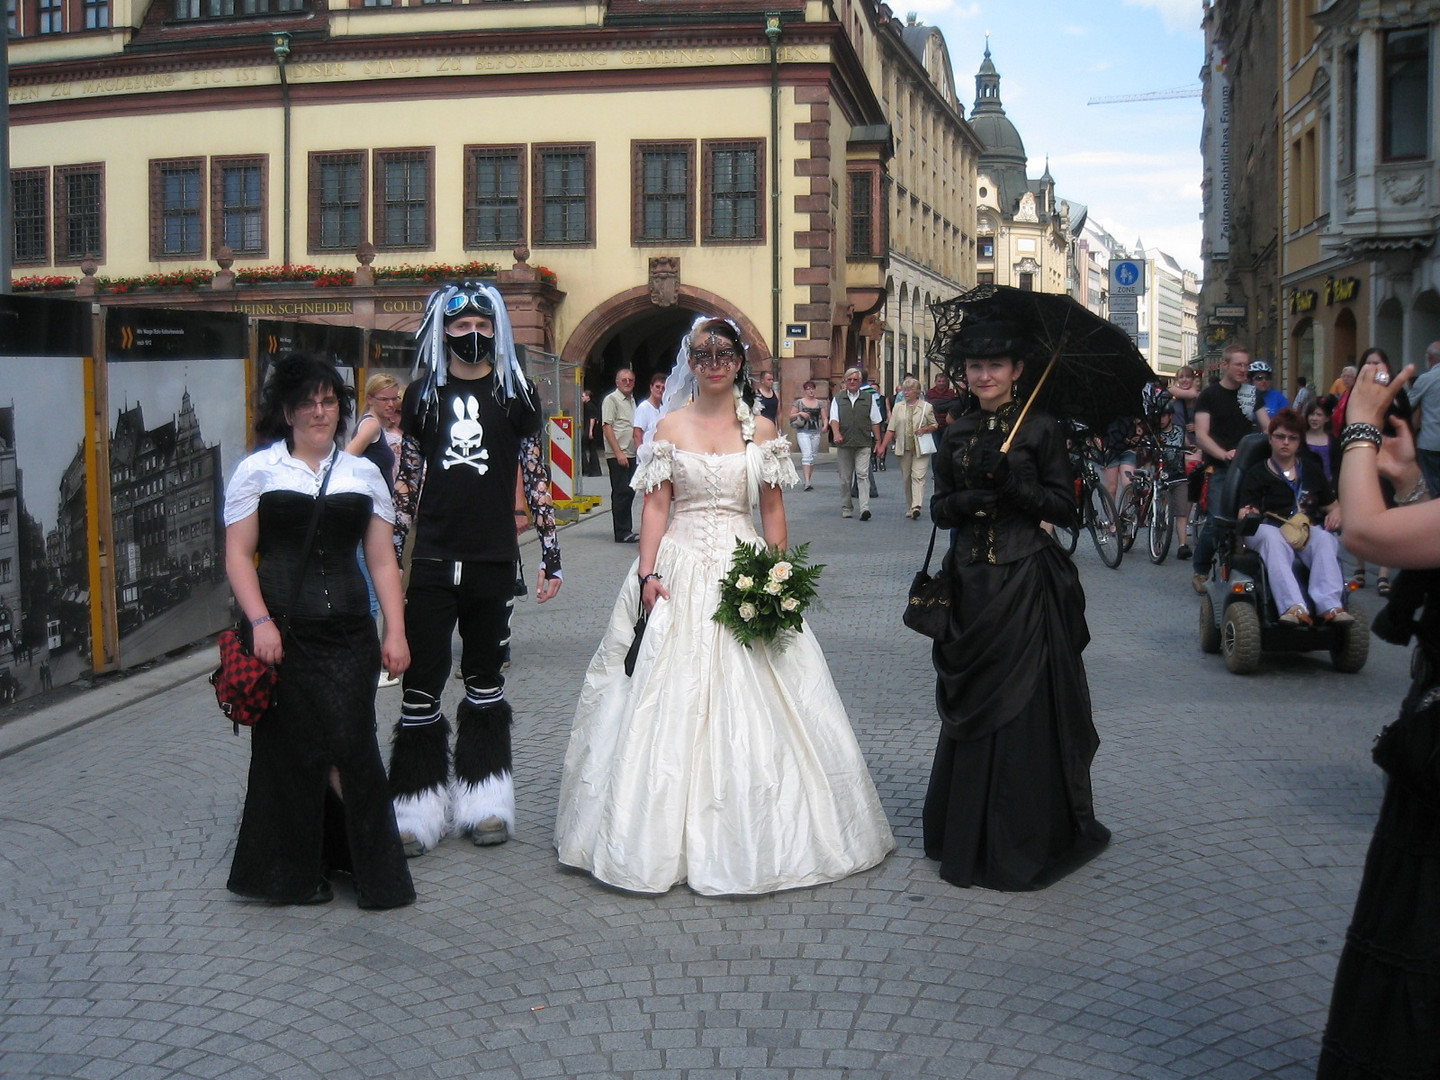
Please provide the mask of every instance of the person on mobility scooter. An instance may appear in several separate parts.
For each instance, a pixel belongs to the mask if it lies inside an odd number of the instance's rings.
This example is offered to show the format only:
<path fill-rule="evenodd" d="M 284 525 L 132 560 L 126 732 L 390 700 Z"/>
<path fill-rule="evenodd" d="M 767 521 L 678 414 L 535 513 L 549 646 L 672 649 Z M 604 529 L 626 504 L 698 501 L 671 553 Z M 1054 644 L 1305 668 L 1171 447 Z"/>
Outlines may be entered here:
<path fill-rule="evenodd" d="M 1217 565 L 1200 604 L 1201 649 L 1222 654 L 1230 671 L 1243 674 L 1257 668 L 1262 651 L 1329 651 L 1337 671 L 1360 671 L 1368 657 L 1368 622 L 1362 613 L 1348 611 L 1337 540 L 1324 526 L 1339 527 L 1339 515 L 1333 491 L 1316 464 L 1298 453 L 1305 423 L 1293 410 L 1285 409 L 1271 419 L 1269 437 L 1255 433 L 1243 439 L 1213 508 L 1219 539 Z"/>

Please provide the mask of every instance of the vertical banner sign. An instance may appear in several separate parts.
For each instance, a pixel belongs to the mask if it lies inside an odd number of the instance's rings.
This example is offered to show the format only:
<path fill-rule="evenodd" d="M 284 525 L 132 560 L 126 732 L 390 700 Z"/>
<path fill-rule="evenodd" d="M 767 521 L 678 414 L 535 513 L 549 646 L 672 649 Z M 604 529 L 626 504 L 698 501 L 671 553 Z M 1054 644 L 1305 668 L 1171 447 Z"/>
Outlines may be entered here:
<path fill-rule="evenodd" d="M 121 667 L 130 667 L 219 631 L 232 620 L 230 592 L 224 569 L 223 499 L 225 483 L 246 451 L 245 376 L 247 344 L 247 317 L 235 313 L 112 307 L 106 317 L 106 364 L 113 557 Z"/>
<path fill-rule="evenodd" d="M 1227 57 L 1217 48 L 1211 60 L 1211 103 L 1218 102 L 1215 136 L 1218 144 L 1216 157 L 1218 174 L 1215 178 L 1215 185 L 1218 190 L 1218 222 L 1209 238 L 1212 256 L 1228 257 L 1230 248 L 1232 174 L 1231 149 L 1231 88 L 1227 74 Z"/>
<path fill-rule="evenodd" d="M 575 474 L 573 448 L 574 418 L 558 414 L 549 418 L 550 480 L 552 499 L 557 502 L 573 500 L 575 491 L 574 478 Z"/>
<path fill-rule="evenodd" d="M 99 568 L 92 567 L 95 534 L 91 501 L 95 445 L 89 436 L 89 381 L 93 376 L 92 321 L 89 304 L 50 298 L 0 295 L 0 439 L 0 706 L 70 682 L 92 670 L 91 648 L 92 606 Z"/>

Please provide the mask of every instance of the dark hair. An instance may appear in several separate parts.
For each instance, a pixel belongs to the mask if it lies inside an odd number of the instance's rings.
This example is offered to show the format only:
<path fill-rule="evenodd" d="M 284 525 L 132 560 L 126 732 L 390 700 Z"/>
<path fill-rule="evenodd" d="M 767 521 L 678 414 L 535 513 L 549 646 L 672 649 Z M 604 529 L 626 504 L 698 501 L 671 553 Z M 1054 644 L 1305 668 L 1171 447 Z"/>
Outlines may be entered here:
<path fill-rule="evenodd" d="M 1326 397 L 1316 398 L 1304 411 L 1304 419 L 1308 422 L 1309 417 L 1317 410 L 1323 413 L 1328 420 L 1333 412 L 1333 404 L 1330 400 Z"/>
<path fill-rule="evenodd" d="M 1307 426 L 1305 419 L 1293 408 L 1287 407 L 1277 411 L 1271 419 L 1266 434 L 1273 434 L 1276 430 L 1282 428 L 1304 438 Z"/>
<path fill-rule="evenodd" d="M 263 441 L 283 440 L 293 449 L 293 427 L 286 415 L 317 391 L 332 391 L 340 404 L 336 436 L 337 445 L 341 442 L 353 413 L 353 396 L 335 367 L 328 361 L 306 355 L 293 353 L 283 356 L 273 364 L 261 393 L 254 430 Z"/>
<path fill-rule="evenodd" d="M 735 382 L 747 406 L 753 407 L 756 400 L 756 393 L 751 383 L 751 377 L 745 347 L 737 330 L 726 320 L 719 318 L 710 318 L 691 331 L 692 342 L 702 334 L 714 333 L 731 342 L 739 356 L 741 361 L 736 373 Z"/>

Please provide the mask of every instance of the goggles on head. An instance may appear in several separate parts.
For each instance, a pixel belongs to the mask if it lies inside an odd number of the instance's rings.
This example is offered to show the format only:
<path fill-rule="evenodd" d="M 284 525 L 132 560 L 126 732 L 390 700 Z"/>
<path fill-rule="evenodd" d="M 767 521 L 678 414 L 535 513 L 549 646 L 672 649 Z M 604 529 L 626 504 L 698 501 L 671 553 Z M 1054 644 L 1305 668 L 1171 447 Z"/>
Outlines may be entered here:
<path fill-rule="evenodd" d="M 489 295 L 469 282 L 458 287 L 458 291 L 445 302 L 444 317 L 447 321 L 469 314 L 481 316 L 494 321 L 494 305 Z"/>

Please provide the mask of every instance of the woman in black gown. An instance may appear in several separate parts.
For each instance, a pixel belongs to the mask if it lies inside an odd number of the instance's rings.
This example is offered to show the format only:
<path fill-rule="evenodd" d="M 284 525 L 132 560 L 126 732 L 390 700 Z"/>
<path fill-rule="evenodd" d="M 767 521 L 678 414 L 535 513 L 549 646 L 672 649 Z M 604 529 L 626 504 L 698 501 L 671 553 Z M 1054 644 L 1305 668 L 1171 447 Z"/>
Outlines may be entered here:
<path fill-rule="evenodd" d="M 410 904 L 415 896 L 397 830 L 375 731 L 374 692 L 381 664 L 397 675 L 409 665 L 399 573 L 391 541 L 394 512 L 386 484 L 375 464 L 341 451 L 336 438 L 351 410 L 349 392 L 333 365 L 293 355 L 278 361 L 264 390 L 256 432 L 273 442 L 242 460 L 226 489 L 226 573 L 252 636 L 254 656 L 278 669 L 276 703 L 254 728 L 245 806 L 228 887 L 242 896 L 277 903 L 321 903 L 333 898 L 326 873 L 351 872 L 360 907 L 384 908 Z M 368 592 L 355 555 L 362 539 L 387 627 L 382 650 L 370 613 Z M 321 484 L 324 500 L 309 558 L 298 566 Z"/>
<path fill-rule="evenodd" d="M 1387 776 L 1386 789 L 1337 973 L 1317 1074 L 1319 1080 L 1404 1080 L 1440 1077 L 1440 568 L 1440 503 L 1430 498 L 1416 462 L 1414 440 L 1404 419 L 1386 420 L 1387 412 L 1414 369 L 1382 383 L 1379 368 L 1367 365 L 1358 375 L 1348 403 L 1339 481 L 1345 546 L 1361 559 L 1402 568 L 1387 606 L 1374 622 L 1375 633 L 1393 644 L 1417 643 L 1411 664 L 1412 682 L 1397 720 L 1383 730 L 1372 754 Z M 1396 505 L 1387 506 L 1381 479 L 1393 484 Z"/>
<path fill-rule="evenodd" d="M 1074 490 L 1062 429 L 1054 419 L 1031 410 L 1006 453 L 1000 449 L 1019 417 L 1016 387 L 1024 372 L 1021 335 L 1009 324 L 979 322 L 961 330 L 947 364 L 951 380 L 968 380 L 969 407 L 946 427 L 936 458 L 931 514 L 939 528 L 956 530 L 945 564 L 954 584 L 950 634 L 933 648 L 941 731 L 923 815 L 925 854 L 940 862 L 940 876 L 953 884 L 1005 890 L 1040 889 L 1098 852 L 1110 834 L 1093 816 L 1089 768 L 1098 744 L 1081 652 L 1088 642 L 1084 594 L 1073 565 L 1040 523 L 1070 523 L 1076 512 Z"/>

